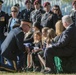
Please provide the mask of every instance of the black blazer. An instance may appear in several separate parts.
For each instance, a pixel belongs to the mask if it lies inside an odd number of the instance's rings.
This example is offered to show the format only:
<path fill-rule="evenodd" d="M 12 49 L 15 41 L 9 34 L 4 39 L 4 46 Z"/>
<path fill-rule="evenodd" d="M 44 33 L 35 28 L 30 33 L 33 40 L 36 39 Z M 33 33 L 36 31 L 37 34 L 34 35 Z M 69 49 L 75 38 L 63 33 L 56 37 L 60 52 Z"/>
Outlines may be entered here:
<path fill-rule="evenodd" d="M 25 51 L 25 48 L 23 44 L 24 34 L 21 28 L 16 28 L 12 30 L 11 30 L 4 41 L 1 46 L 1 54 L 5 57 L 12 60 L 16 60 L 16 56 Z"/>
<path fill-rule="evenodd" d="M 60 36 L 58 40 L 58 42 L 52 44 L 53 49 L 54 48 L 63 50 L 64 48 L 65 52 L 69 52 L 67 53 L 71 54 L 75 51 L 73 50 L 76 50 L 76 32 L 75 34 L 76 30 L 76 26 L 73 24 L 69 26 L 70 27 L 66 29 Z"/>

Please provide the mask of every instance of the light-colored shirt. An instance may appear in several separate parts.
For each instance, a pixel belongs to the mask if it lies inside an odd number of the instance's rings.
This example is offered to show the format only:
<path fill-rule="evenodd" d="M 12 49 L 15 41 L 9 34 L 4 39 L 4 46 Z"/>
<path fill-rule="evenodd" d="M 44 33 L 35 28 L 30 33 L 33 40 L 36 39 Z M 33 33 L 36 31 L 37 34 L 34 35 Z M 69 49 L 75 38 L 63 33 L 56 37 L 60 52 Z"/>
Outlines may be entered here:
<path fill-rule="evenodd" d="M 19 19 L 13 18 L 10 25 L 10 30 L 12 30 L 14 25 L 15 25 L 18 20 Z"/>

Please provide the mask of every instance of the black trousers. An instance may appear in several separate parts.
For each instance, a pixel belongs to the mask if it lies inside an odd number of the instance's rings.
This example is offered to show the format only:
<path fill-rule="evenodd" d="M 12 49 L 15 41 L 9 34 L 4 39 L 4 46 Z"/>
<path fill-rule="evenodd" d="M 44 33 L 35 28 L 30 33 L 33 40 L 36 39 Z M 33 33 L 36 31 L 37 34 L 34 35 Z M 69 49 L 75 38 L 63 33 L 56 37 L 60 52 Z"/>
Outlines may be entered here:
<path fill-rule="evenodd" d="M 54 61 L 54 56 L 63 57 L 63 58 L 66 57 L 67 58 L 73 55 L 74 51 L 74 50 L 63 48 L 58 49 L 50 47 L 51 48 L 47 48 L 44 53 L 45 55 L 46 68 L 47 67 L 51 68 L 51 69 L 55 74 L 56 72 Z"/>

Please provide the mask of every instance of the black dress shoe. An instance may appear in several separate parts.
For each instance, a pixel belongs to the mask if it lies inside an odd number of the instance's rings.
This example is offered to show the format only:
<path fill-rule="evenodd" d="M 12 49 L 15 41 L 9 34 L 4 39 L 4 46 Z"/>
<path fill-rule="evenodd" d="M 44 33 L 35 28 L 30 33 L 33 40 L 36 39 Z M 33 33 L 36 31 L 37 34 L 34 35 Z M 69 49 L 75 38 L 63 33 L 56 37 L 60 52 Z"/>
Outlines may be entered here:
<path fill-rule="evenodd" d="M 43 73 L 46 74 L 52 74 L 54 73 L 50 70 L 44 70 Z"/>
<path fill-rule="evenodd" d="M 41 70 L 42 69 L 38 67 L 36 68 L 35 68 L 33 72 L 40 72 Z"/>

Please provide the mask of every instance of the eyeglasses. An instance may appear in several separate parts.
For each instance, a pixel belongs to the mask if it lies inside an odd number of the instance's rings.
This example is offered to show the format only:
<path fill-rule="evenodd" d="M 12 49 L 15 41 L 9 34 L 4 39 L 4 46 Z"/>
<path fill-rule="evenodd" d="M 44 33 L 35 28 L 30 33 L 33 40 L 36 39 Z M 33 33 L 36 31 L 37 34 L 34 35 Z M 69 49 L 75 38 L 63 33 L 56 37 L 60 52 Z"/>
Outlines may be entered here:
<path fill-rule="evenodd" d="M 52 9 L 57 11 L 59 9 Z"/>

